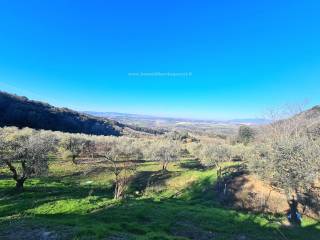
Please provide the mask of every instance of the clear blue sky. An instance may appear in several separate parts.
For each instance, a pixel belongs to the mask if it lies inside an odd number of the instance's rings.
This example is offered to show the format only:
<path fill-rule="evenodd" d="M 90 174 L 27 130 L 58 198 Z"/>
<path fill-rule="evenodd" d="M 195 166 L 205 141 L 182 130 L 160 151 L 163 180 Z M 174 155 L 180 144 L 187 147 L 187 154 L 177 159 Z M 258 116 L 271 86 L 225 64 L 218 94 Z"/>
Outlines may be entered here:
<path fill-rule="evenodd" d="M 219 1 L 210 0 L 180 1 L 102 1 L 35 0 L 24 1 L 2 0 L 0 4 L 0 89 L 46 102 L 79 110 L 111 111 L 183 117 L 204 118 L 231 118 L 258 117 L 268 108 L 288 103 L 300 102 L 308 98 L 310 106 L 320 104 L 320 1 L 313 0 Z M 131 76 L 127 74 L 141 72 L 167 72 L 174 73 L 191 72 L 191 76 Z"/>

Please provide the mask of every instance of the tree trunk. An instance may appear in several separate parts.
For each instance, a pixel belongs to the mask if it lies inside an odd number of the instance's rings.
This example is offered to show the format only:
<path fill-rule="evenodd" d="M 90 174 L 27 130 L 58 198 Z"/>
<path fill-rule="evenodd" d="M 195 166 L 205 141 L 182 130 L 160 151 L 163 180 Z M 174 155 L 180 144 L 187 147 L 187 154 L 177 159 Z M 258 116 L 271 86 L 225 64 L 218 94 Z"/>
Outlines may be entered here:
<path fill-rule="evenodd" d="M 23 186 L 26 179 L 24 178 L 20 178 L 16 180 L 16 190 L 19 191 L 23 191 L 24 187 L 25 186 Z"/>
<path fill-rule="evenodd" d="M 6 160 L 5 162 L 9 168 L 10 170 L 13 174 L 13 178 L 16 182 L 16 190 L 21 191 L 23 191 L 23 185 L 26 179 L 25 174 L 26 168 L 24 160 L 22 163 L 22 168 L 24 172 L 23 176 L 19 177 L 16 169 L 12 163 L 10 161 Z"/>
<path fill-rule="evenodd" d="M 114 191 L 114 199 L 118 200 L 116 199 L 118 199 L 118 188 L 117 183 L 116 183 Z"/>
<path fill-rule="evenodd" d="M 164 162 L 162 166 L 162 171 L 167 171 L 167 167 L 168 163 L 166 162 Z"/>
<path fill-rule="evenodd" d="M 123 195 L 123 189 L 120 183 L 116 183 L 114 193 L 114 199 L 122 199 Z"/>
<path fill-rule="evenodd" d="M 76 157 L 77 156 L 72 156 L 72 160 L 73 164 L 77 164 Z"/>
<path fill-rule="evenodd" d="M 289 217 L 290 215 L 289 221 L 294 224 L 301 225 L 301 220 L 299 216 L 300 215 L 298 211 L 298 204 L 299 204 L 297 199 L 296 199 L 294 195 L 292 195 L 292 199 L 289 201 L 288 202 L 290 208 L 289 213 Z"/>
<path fill-rule="evenodd" d="M 120 199 L 122 198 L 123 188 L 121 180 L 121 178 L 120 178 L 118 173 L 116 173 L 115 176 L 115 184 L 114 195 L 114 199 Z"/>

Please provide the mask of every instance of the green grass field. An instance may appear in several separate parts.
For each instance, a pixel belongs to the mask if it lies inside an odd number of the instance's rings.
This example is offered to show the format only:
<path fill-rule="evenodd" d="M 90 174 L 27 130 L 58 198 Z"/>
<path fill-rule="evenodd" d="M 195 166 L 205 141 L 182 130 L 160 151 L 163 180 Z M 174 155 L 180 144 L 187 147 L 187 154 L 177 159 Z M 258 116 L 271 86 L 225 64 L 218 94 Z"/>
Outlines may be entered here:
<path fill-rule="evenodd" d="M 215 193 L 213 187 L 216 180 L 215 170 L 202 170 L 192 161 L 185 160 L 179 163 L 170 165 L 167 173 L 159 172 L 160 166 L 152 162 L 146 162 L 141 164 L 129 187 L 125 200 L 119 201 L 113 200 L 112 191 L 112 174 L 103 167 L 98 165 L 92 165 L 88 170 L 81 164 L 76 166 L 67 161 L 55 161 L 50 164 L 50 173 L 47 177 L 27 180 L 24 193 L 16 193 L 13 189 L 15 184 L 6 169 L 0 169 L 0 239 L 106 239 L 115 240 L 138 239 L 195 239 L 199 240 L 220 239 L 240 240 L 255 239 L 283 239 L 320 240 L 320 224 L 306 218 L 301 227 L 283 227 L 280 223 L 283 217 L 276 217 L 269 215 L 260 215 L 232 210 L 222 206 L 215 200 Z"/>

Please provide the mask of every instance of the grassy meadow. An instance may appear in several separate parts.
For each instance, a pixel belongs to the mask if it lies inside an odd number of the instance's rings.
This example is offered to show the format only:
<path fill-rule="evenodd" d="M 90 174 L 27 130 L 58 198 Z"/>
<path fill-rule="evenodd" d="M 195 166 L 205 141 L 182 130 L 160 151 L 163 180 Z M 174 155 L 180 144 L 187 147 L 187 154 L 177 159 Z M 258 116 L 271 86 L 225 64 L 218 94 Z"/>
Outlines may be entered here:
<path fill-rule="evenodd" d="M 195 160 L 185 159 L 179 162 L 170 164 L 167 172 L 162 172 L 158 163 L 154 162 L 142 162 L 132 178 L 125 200 L 113 200 L 112 172 L 108 171 L 108 167 L 93 163 L 88 169 L 87 164 L 74 165 L 71 161 L 57 160 L 50 162 L 50 174 L 46 177 L 26 180 L 24 193 L 17 193 L 13 190 L 15 184 L 6 168 L 1 168 L 0 189 L 0 239 L 55 239 L 106 239 L 115 240 L 138 239 L 197 239 L 201 240 L 214 239 L 236 239 L 240 240 L 251 239 L 287 239 L 316 240 L 320 239 L 320 224 L 310 219 L 305 219 L 301 227 L 283 227 L 280 222 L 286 217 L 282 216 L 261 215 L 233 210 L 220 205 L 216 200 L 214 186 L 216 179 L 216 170 L 204 170 Z"/>

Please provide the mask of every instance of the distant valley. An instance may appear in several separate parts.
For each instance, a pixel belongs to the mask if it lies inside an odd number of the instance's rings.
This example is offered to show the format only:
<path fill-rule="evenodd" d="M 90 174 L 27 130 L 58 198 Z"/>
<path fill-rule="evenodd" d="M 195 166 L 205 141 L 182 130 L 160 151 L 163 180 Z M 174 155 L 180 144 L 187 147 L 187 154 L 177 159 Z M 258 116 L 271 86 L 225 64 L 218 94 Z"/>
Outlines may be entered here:
<path fill-rule="evenodd" d="M 270 120 L 261 118 L 238 119 L 228 120 L 207 120 L 184 118 L 160 117 L 148 115 L 111 112 L 103 112 L 85 111 L 84 113 L 94 116 L 98 117 L 102 117 L 110 119 L 126 124 L 155 129 L 175 130 L 179 130 L 195 132 L 199 133 L 202 132 L 218 134 L 224 134 L 228 135 L 236 133 L 239 126 L 244 125 L 256 126 L 270 123 Z"/>

